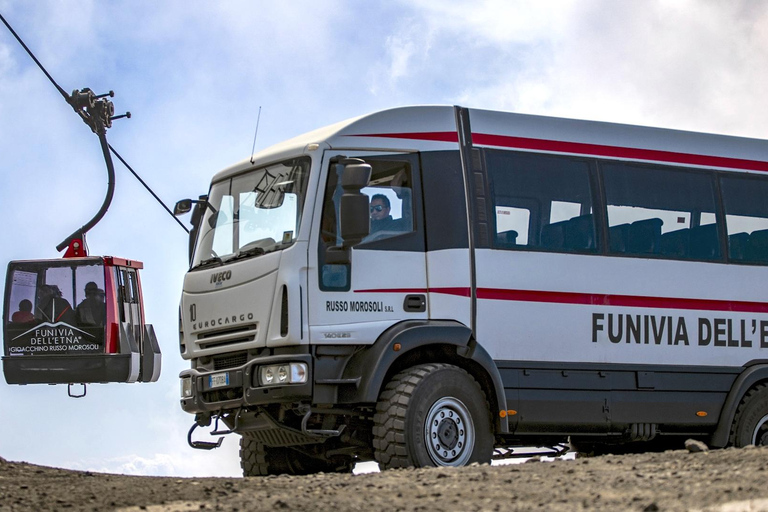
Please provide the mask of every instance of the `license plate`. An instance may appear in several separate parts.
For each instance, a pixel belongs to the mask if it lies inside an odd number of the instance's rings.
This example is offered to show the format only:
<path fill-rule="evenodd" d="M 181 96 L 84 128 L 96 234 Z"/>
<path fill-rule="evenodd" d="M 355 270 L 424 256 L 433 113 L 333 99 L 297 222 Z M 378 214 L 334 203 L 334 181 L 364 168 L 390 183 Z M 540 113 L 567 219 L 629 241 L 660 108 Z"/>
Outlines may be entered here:
<path fill-rule="evenodd" d="M 209 388 L 216 388 L 225 386 L 229 385 L 229 376 L 228 372 L 221 373 L 215 374 L 209 376 Z"/>

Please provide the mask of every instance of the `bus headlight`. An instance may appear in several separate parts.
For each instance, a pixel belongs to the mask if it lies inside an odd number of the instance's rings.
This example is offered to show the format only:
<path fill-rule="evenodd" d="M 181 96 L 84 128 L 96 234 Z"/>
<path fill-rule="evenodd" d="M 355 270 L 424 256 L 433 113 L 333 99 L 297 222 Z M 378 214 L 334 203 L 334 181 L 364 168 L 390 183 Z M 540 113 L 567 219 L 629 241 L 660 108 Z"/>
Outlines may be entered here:
<path fill-rule="evenodd" d="M 304 363 L 287 363 L 276 365 L 262 366 L 259 371 L 260 379 L 260 384 L 266 386 L 273 385 L 296 384 L 307 383 L 307 365 Z"/>
<path fill-rule="evenodd" d="M 192 398 L 192 379 L 188 377 L 185 377 L 180 379 L 181 387 L 181 398 Z"/>

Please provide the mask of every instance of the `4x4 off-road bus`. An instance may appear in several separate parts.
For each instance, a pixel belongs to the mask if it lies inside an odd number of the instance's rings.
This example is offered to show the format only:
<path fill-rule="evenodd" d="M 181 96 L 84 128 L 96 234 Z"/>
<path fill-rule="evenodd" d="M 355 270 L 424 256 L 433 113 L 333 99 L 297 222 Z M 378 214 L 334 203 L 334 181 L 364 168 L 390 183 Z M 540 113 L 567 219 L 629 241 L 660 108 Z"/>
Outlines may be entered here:
<path fill-rule="evenodd" d="M 181 373 L 181 405 L 200 426 L 225 423 L 216 430 L 241 434 L 241 462 L 245 475 L 346 470 L 356 461 L 377 460 L 382 469 L 407 466 L 456 466 L 489 461 L 505 447 L 554 445 L 569 438 L 575 446 L 602 447 L 697 438 L 715 447 L 768 444 L 768 141 L 445 106 L 420 106 L 386 110 L 335 124 L 283 142 L 214 175 L 208 195 L 178 203 L 177 214 L 194 209 L 190 269 L 185 278 L 180 309 L 180 351 L 192 366 Z"/>

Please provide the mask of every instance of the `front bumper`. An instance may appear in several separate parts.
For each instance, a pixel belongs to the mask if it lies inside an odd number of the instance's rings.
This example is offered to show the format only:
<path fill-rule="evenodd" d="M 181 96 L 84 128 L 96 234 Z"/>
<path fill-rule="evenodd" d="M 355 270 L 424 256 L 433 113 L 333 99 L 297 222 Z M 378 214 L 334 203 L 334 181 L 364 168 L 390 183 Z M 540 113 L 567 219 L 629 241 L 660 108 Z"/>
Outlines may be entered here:
<path fill-rule="evenodd" d="M 258 358 L 238 367 L 212 371 L 203 371 L 192 369 L 181 372 L 180 379 L 191 379 L 188 383 L 189 396 L 182 397 L 180 401 L 183 411 L 190 413 L 216 412 L 260 405 L 306 401 L 312 399 L 312 356 L 308 354 L 297 354 L 293 355 L 278 355 Z M 265 386 L 260 384 L 258 374 L 261 366 L 304 362 L 307 366 L 307 377 L 305 383 Z M 228 384 L 211 386 L 211 377 L 224 375 Z M 221 382 L 223 377 L 217 380 Z"/>

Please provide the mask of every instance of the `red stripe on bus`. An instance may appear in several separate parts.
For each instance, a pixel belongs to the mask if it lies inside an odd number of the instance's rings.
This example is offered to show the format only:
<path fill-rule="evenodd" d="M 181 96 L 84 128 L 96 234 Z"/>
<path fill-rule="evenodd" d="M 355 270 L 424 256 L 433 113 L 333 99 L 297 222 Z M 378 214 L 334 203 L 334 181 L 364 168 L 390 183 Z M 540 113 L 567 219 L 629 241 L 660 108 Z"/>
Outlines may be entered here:
<path fill-rule="evenodd" d="M 465 297 L 470 297 L 470 288 L 466 287 L 445 287 L 447 288 L 413 289 L 370 289 L 354 290 L 355 293 L 394 293 L 417 294 L 436 293 L 440 293 Z"/>
<path fill-rule="evenodd" d="M 355 293 L 397 293 L 416 294 L 420 293 L 422 294 L 427 293 L 431 290 L 425 288 L 423 289 L 404 288 L 400 289 L 372 289 L 354 290 Z"/>
<path fill-rule="evenodd" d="M 472 133 L 473 144 L 506 147 L 520 149 L 608 157 L 637 160 L 656 161 L 692 165 L 749 170 L 768 172 L 768 162 L 764 161 L 657 150 L 613 146 L 594 144 L 519 137 L 479 133 Z M 407 133 L 361 134 L 356 136 L 422 140 L 448 142 L 458 142 L 457 132 L 415 132 Z"/>
<path fill-rule="evenodd" d="M 477 297 L 482 299 L 569 304 L 648 308 L 717 311 L 768 313 L 768 304 L 760 302 L 734 301 L 703 299 L 623 295 L 525 290 L 478 288 Z"/>
<path fill-rule="evenodd" d="M 620 147 L 592 144 L 495 135 L 485 134 L 472 134 L 473 143 L 479 144 L 564 153 L 586 154 L 618 158 L 672 162 L 682 164 L 764 171 L 768 172 L 768 162 L 763 161 L 724 157 L 645 149 Z"/>
<path fill-rule="evenodd" d="M 647 308 L 737 312 L 768 313 L 768 303 L 758 302 L 682 298 L 584 293 L 484 288 L 477 288 L 477 299 L 565 304 Z M 355 290 L 359 293 L 437 293 L 465 297 L 470 297 L 470 289 L 466 287 L 445 287 L 447 288 L 413 289 L 385 289 Z"/>

